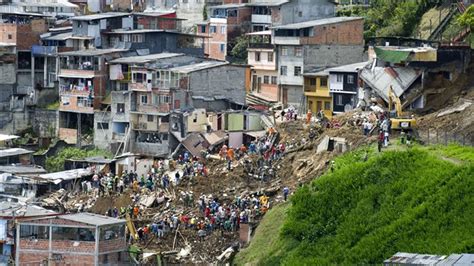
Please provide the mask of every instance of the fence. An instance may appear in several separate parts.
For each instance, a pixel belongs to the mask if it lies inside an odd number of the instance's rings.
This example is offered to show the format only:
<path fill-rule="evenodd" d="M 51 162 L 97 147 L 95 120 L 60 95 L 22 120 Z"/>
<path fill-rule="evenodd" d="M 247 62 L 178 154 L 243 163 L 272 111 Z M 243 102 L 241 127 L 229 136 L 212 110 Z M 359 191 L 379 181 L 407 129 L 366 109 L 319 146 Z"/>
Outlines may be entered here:
<path fill-rule="evenodd" d="M 451 143 L 454 143 L 465 146 L 474 146 L 474 134 L 470 133 L 463 134 L 461 133 L 451 133 L 447 131 L 442 130 L 429 129 L 425 131 L 419 132 L 419 138 L 426 144 L 434 144 L 447 145 Z"/>

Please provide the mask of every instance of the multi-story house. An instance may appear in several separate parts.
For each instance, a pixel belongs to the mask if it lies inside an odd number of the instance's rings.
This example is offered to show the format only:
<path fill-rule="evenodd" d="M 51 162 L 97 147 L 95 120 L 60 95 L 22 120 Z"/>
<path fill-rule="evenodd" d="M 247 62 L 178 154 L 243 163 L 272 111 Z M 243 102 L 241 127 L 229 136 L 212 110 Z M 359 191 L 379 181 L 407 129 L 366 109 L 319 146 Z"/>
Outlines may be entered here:
<path fill-rule="evenodd" d="M 332 100 L 328 84 L 329 74 L 327 71 L 321 71 L 314 73 L 304 73 L 304 94 L 306 98 L 306 110 L 302 110 L 305 112 L 310 109 L 313 114 L 319 113 L 321 110 L 327 118 L 331 118 L 333 113 Z"/>
<path fill-rule="evenodd" d="M 251 8 L 245 4 L 227 4 L 210 7 L 210 17 L 208 21 L 198 24 L 198 34 L 207 37 L 204 41 L 204 46 L 205 54 L 210 58 L 221 60 L 225 60 L 229 55 L 236 42 L 236 39 L 243 34 L 250 31 L 251 25 Z"/>
<path fill-rule="evenodd" d="M 2 60 L 5 64 L 0 65 L 0 72 L 2 77 L 0 80 L 0 88 L 2 92 L 0 98 L 0 128 L 6 131 L 11 132 L 24 129 L 28 126 L 28 115 L 26 111 L 26 106 L 35 103 L 35 92 L 34 88 L 35 81 L 31 81 L 34 74 L 43 77 L 42 73 L 44 68 L 43 62 L 39 62 L 33 63 L 31 50 L 33 45 L 38 43 L 40 39 L 40 35 L 48 31 L 47 18 L 41 14 L 12 12 L 0 12 L 0 36 L 1 50 L 9 55 L 2 56 Z M 12 116 L 15 116 L 15 123 Z"/>
<path fill-rule="evenodd" d="M 67 142 L 81 145 L 81 134 L 90 133 L 93 128 L 94 109 L 98 109 L 105 98 L 108 90 L 107 82 L 108 76 L 107 61 L 121 56 L 121 52 L 127 51 L 123 49 L 89 49 L 87 50 L 82 50 L 59 53 L 59 69 L 58 76 L 60 105 L 59 103 L 58 130 L 59 128 L 58 136 Z"/>
<path fill-rule="evenodd" d="M 303 95 L 303 73 L 338 65 L 346 64 L 363 61 L 363 18 L 355 17 L 335 17 L 273 27 L 272 30 L 273 42 L 277 48 L 278 58 L 277 63 L 279 70 L 279 75 L 278 79 L 280 94 L 280 101 L 284 104 L 294 105 L 302 107 L 306 106 Z"/>
<path fill-rule="evenodd" d="M 248 33 L 250 40 L 248 50 L 248 64 L 251 65 L 251 82 L 250 93 L 248 99 L 249 100 L 253 99 L 252 104 L 266 103 L 273 103 L 278 102 L 279 98 L 278 91 L 278 74 L 276 62 L 276 55 L 275 46 L 271 41 L 271 31 L 266 31 Z M 256 97 L 259 99 L 254 99 Z"/>
<path fill-rule="evenodd" d="M 329 74 L 329 89 L 333 99 L 333 113 L 336 114 L 351 110 L 357 106 L 359 97 L 359 93 L 362 89 L 360 85 L 359 78 L 359 71 L 369 63 L 367 62 L 361 62 L 352 64 L 326 69 Z"/>
<path fill-rule="evenodd" d="M 97 146 L 110 149 L 119 152 L 130 151 L 134 153 L 158 157 L 163 157 L 175 148 L 179 141 L 169 135 L 170 125 L 170 113 L 179 110 L 186 110 L 192 108 L 203 108 L 220 111 L 244 105 L 245 99 L 245 87 L 246 67 L 231 65 L 227 62 L 219 61 L 213 61 L 187 55 L 170 53 L 162 53 L 143 56 L 124 57 L 110 62 L 110 77 L 114 82 L 112 86 L 114 90 L 111 95 L 110 108 L 95 113 L 96 128 L 94 141 Z"/>
<path fill-rule="evenodd" d="M 194 28 L 196 24 L 202 22 L 203 18 L 203 14 L 204 10 L 211 6 L 223 4 L 224 0 L 205 0 L 201 1 L 179 0 L 149 0 L 148 6 L 148 10 L 176 10 L 177 16 L 187 19 L 182 22 L 183 32 L 196 32 Z"/>
<path fill-rule="evenodd" d="M 252 27 L 252 31 L 262 31 L 267 29 L 272 26 L 282 25 L 302 22 L 319 19 L 333 17 L 335 16 L 335 4 L 333 1 L 323 0 L 314 0 L 310 1 L 304 0 L 279 0 L 275 1 L 259 0 L 255 0 L 246 5 L 252 8 L 252 14 L 251 19 Z"/>
<path fill-rule="evenodd" d="M 71 19 L 73 28 L 71 39 L 78 41 L 78 44 L 73 46 L 81 49 L 98 48 L 102 48 L 103 44 L 103 33 L 119 29 L 133 29 L 133 17 L 130 13 L 111 12 L 105 13 L 88 15 L 72 17 Z"/>

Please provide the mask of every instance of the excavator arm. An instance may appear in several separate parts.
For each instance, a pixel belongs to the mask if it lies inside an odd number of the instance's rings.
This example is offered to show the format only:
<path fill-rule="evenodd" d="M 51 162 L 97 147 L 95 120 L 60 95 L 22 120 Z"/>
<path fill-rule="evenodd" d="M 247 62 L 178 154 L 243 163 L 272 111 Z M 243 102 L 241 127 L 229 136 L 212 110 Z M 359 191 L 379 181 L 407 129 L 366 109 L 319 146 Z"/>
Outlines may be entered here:
<path fill-rule="evenodd" d="M 388 92 L 389 107 L 389 111 L 391 111 L 394 105 L 397 117 L 401 117 L 403 115 L 402 112 L 402 105 L 400 99 L 395 94 L 392 86 L 390 86 Z"/>

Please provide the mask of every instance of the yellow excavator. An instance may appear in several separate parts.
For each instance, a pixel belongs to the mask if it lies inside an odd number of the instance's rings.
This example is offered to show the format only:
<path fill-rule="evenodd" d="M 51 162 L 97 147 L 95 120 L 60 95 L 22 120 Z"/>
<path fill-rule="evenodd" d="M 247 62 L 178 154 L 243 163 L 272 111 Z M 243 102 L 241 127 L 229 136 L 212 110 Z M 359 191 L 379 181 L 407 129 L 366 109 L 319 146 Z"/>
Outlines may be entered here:
<path fill-rule="evenodd" d="M 393 90 L 392 86 L 390 86 L 388 92 L 389 99 L 388 100 L 388 108 L 390 113 L 392 112 L 392 108 L 395 107 L 395 114 L 396 116 L 391 118 L 391 124 L 392 124 L 391 128 L 395 130 L 413 130 L 416 126 L 416 122 L 415 118 L 411 117 L 404 117 L 404 115 L 402 111 L 402 105 L 400 99 L 395 94 Z"/>

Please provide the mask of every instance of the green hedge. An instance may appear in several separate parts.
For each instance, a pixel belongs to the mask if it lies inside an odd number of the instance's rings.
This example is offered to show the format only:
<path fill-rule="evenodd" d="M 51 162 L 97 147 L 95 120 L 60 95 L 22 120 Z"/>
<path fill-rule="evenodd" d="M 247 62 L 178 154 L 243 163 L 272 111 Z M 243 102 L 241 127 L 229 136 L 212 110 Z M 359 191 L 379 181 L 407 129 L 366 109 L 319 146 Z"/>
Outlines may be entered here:
<path fill-rule="evenodd" d="M 107 158 L 111 158 L 114 156 L 110 152 L 98 149 L 88 150 L 81 149 L 77 148 L 65 148 L 59 152 L 56 156 L 49 157 L 46 159 L 46 163 L 45 167 L 48 172 L 56 172 L 64 170 L 64 164 L 65 160 L 70 159 L 83 159 L 87 157 L 98 156 L 103 156 Z"/>

